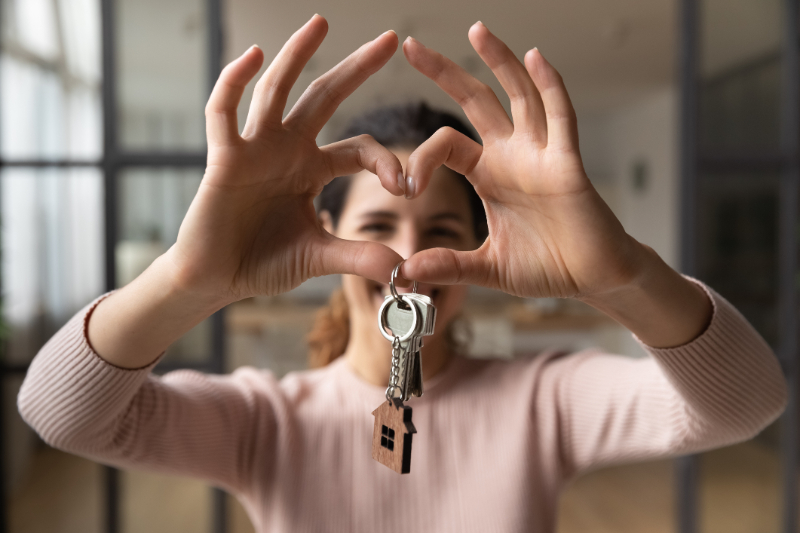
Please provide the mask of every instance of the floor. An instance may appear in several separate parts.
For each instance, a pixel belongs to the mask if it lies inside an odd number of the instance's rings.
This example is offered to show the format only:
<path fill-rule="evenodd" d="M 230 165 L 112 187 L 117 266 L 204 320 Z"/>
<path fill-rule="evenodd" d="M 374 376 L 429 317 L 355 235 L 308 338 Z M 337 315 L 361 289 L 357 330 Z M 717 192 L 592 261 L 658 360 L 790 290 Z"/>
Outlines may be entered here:
<path fill-rule="evenodd" d="M 558 533 L 674 533 L 674 504 L 672 463 L 668 460 L 602 469 L 583 476 L 570 486 L 563 496 L 559 510 Z M 702 480 L 701 488 L 702 533 L 770 533 L 779 531 L 780 501 L 780 477 L 778 457 L 765 446 L 752 442 L 705 454 L 701 462 Z M 27 478 L 10 499 L 11 533 L 101 533 L 101 468 L 91 462 L 44 447 L 37 455 Z M 123 473 L 121 490 L 123 494 L 122 520 L 124 533 L 157 533 L 210 532 L 210 492 L 204 484 L 193 480 L 142 473 Z M 231 499 L 228 533 L 252 533 L 253 529 L 239 503 Z"/>

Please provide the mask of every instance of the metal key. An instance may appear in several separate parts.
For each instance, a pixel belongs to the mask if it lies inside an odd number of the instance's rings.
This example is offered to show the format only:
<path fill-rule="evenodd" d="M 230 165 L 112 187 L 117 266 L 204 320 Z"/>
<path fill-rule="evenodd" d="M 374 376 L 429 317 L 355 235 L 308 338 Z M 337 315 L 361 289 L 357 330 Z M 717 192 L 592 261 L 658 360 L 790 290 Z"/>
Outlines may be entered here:
<path fill-rule="evenodd" d="M 381 317 L 385 316 L 385 324 L 391 331 L 393 336 L 397 336 L 402 346 L 402 356 L 400 361 L 401 375 L 399 379 L 401 398 L 406 402 L 412 395 L 420 397 L 423 393 L 423 386 L 421 356 L 421 349 L 423 345 L 423 336 L 433 335 L 435 324 L 436 310 L 428 296 L 412 293 L 399 296 L 387 296 L 382 307 Z M 384 335 L 388 338 L 384 328 Z"/>
<path fill-rule="evenodd" d="M 413 343 L 409 344 L 409 349 L 412 353 L 408 355 L 409 361 L 407 368 L 409 368 L 409 374 L 405 381 L 406 388 L 409 392 L 409 398 L 411 394 L 418 397 L 423 395 L 423 384 L 421 358 L 421 349 L 423 346 L 423 336 L 428 336 L 434 333 L 436 314 L 436 309 L 431 300 L 428 296 L 414 293 L 405 295 L 415 301 L 419 308 L 423 319 Z"/>
<path fill-rule="evenodd" d="M 381 308 L 379 319 L 379 325 L 384 336 L 393 341 L 393 358 L 392 381 L 386 395 L 393 395 L 395 387 L 400 390 L 400 397 L 404 402 L 410 398 L 410 387 L 414 360 L 421 344 L 420 329 L 424 323 L 425 318 L 420 311 L 420 307 L 410 298 L 404 295 L 398 298 L 387 296 Z"/>

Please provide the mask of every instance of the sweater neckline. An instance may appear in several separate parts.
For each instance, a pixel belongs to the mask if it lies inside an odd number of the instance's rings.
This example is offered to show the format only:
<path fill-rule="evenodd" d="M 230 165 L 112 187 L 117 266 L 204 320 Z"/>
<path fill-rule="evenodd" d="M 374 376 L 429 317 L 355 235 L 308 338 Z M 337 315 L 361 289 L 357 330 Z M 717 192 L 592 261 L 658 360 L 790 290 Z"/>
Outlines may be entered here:
<path fill-rule="evenodd" d="M 372 384 L 361 377 L 344 357 L 339 357 L 328 365 L 334 372 L 339 374 L 349 388 L 350 387 L 368 396 L 384 396 L 387 387 Z M 464 358 L 456 354 L 452 356 L 445 366 L 434 376 L 428 379 L 423 377 L 424 389 L 426 393 L 430 392 L 439 387 L 441 383 L 449 380 L 450 376 L 456 374 Z"/>

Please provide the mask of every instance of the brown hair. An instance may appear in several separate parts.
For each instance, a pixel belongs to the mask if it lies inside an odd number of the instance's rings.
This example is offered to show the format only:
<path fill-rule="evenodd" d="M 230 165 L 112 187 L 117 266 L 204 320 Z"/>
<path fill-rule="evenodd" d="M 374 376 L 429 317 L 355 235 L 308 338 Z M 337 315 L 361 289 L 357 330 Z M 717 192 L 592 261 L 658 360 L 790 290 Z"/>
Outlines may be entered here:
<path fill-rule="evenodd" d="M 339 137 L 343 139 L 365 134 L 369 135 L 386 147 L 417 147 L 442 127 L 449 127 L 478 142 L 478 138 L 459 118 L 447 112 L 432 109 L 423 102 L 379 108 L 354 119 Z M 307 337 L 309 348 L 309 366 L 314 369 L 325 366 L 343 354 L 349 341 L 349 308 L 342 289 L 338 289 L 331 294 L 328 306 L 317 312 L 312 330 Z M 351 182 L 351 176 L 344 176 L 335 179 L 325 186 L 317 200 L 317 211 L 328 211 L 335 229 L 342 212 Z M 488 229 L 485 211 L 481 200 L 466 178 L 458 174 L 467 194 L 473 221 L 473 230 L 478 241 L 483 242 L 488 234 Z M 447 337 L 452 349 L 458 349 L 470 335 L 466 328 L 462 328 L 455 322 L 448 326 Z"/>
<path fill-rule="evenodd" d="M 317 312 L 312 330 L 307 337 L 309 348 L 309 368 L 315 368 L 324 367 L 343 354 L 349 341 L 349 307 L 342 289 L 338 288 L 331 295 L 328 305 Z"/>

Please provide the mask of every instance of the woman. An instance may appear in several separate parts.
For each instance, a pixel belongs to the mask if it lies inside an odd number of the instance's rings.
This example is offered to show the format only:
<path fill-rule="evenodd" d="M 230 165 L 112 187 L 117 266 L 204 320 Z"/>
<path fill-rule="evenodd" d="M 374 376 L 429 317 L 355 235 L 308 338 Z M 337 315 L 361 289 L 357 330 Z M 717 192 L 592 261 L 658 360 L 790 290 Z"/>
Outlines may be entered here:
<path fill-rule="evenodd" d="M 203 477 L 239 495 L 258 531 L 363 531 L 415 529 L 425 531 L 553 531 L 558 492 L 575 474 L 600 464 L 686 453 L 747 439 L 780 415 L 787 396 L 779 365 L 763 340 L 725 300 L 709 289 L 672 271 L 654 252 L 628 236 L 587 180 L 578 151 L 576 119 L 560 76 L 535 49 L 526 54 L 524 64 L 480 23 L 470 28 L 469 39 L 511 97 L 513 124 L 491 91 L 447 59 L 410 38 L 402 46 L 407 59 L 461 105 L 483 141 L 482 146 L 451 127 L 440 129 L 418 146 L 385 147 L 364 135 L 318 148 L 314 138 L 342 100 L 389 59 L 398 43 L 391 31 L 365 45 L 310 86 L 284 119 L 288 91 L 326 34 L 326 21 L 316 15 L 289 40 L 257 84 L 244 132 L 239 136 L 235 111 L 245 85 L 261 67 L 262 52 L 253 47 L 223 71 L 207 105 L 208 169 L 174 246 L 131 284 L 98 300 L 76 316 L 37 354 L 18 398 L 23 417 L 52 445 L 114 465 L 144 467 Z M 389 348 L 374 324 L 391 270 L 405 256 L 402 277 L 419 281 L 440 309 L 437 328 L 442 333 L 461 305 L 464 284 L 478 284 L 526 297 L 577 297 L 611 316 L 632 331 L 654 357 L 636 361 L 592 351 L 565 356 L 550 354 L 514 362 L 476 362 L 451 354 L 444 334 L 426 341 L 423 362 L 426 396 L 411 401 L 417 433 L 411 475 L 400 476 L 371 459 L 372 410 L 381 402 L 389 373 Z M 248 296 L 285 292 L 312 276 L 343 272 L 350 322 L 344 356 L 322 369 L 292 374 L 278 383 L 269 372 L 244 367 L 227 377 L 183 371 L 156 378 L 149 374 L 166 346 L 222 306 Z M 318 217 L 311 202 L 335 176 L 354 174 L 338 214 L 332 204 Z M 483 244 L 467 191 L 443 165 L 466 176 L 484 202 L 489 234 Z"/>

